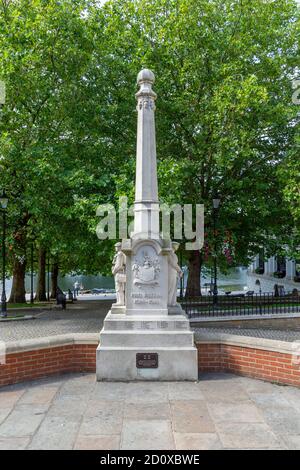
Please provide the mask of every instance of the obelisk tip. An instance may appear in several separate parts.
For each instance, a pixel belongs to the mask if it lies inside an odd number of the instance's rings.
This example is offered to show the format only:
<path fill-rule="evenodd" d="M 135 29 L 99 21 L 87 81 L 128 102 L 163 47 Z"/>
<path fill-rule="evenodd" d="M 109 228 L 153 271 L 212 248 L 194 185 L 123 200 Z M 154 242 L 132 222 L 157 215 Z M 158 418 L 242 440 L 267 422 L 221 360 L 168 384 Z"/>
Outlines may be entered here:
<path fill-rule="evenodd" d="M 149 69 L 142 69 L 139 73 L 137 77 L 137 84 L 140 85 L 145 82 L 153 84 L 155 81 L 155 76 L 153 72 Z"/>

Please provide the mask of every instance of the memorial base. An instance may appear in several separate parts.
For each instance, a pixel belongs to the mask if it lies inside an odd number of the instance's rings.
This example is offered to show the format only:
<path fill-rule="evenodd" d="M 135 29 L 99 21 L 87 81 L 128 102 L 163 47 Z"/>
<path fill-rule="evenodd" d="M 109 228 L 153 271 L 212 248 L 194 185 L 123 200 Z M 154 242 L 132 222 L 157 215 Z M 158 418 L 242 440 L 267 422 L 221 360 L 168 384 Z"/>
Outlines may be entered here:
<path fill-rule="evenodd" d="M 198 377 L 197 350 L 194 345 L 193 333 L 190 329 L 189 321 L 184 314 L 153 316 L 131 316 L 109 312 L 104 321 L 104 325 L 100 335 L 100 343 L 97 349 L 97 363 L 96 372 L 98 381 L 126 381 L 147 380 L 170 381 L 196 381 Z M 150 365 L 148 360 L 137 365 L 137 354 L 152 357 L 153 352 L 158 362 Z"/>

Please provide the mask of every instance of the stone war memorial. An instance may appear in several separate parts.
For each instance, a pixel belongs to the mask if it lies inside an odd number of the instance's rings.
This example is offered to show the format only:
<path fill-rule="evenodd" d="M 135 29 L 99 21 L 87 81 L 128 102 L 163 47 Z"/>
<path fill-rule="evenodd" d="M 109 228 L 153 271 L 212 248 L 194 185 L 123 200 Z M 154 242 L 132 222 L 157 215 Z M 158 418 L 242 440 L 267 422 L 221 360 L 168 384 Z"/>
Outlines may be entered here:
<path fill-rule="evenodd" d="M 155 125 L 155 106 L 156 94 L 152 88 L 156 77 L 151 70 L 143 69 L 138 75 L 137 81 L 139 89 L 136 94 L 138 118 L 137 135 L 136 172 L 134 214 L 134 229 L 129 238 L 116 243 L 116 252 L 113 262 L 112 272 L 115 278 L 117 301 L 106 316 L 100 336 L 100 343 L 97 350 L 96 372 L 98 381 L 162 380 L 175 381 L 186 380 L 195 381 L 198 377 L 197 350 L 194 344 L 194 335 L 190 328 L 189 321 L 181 307 L 176 301 L 177 293 L 177 279 L 182 275 L 176 254 L 178 244 L 161 236 L 159 225 L 159 207 L 157 173 Z"/>

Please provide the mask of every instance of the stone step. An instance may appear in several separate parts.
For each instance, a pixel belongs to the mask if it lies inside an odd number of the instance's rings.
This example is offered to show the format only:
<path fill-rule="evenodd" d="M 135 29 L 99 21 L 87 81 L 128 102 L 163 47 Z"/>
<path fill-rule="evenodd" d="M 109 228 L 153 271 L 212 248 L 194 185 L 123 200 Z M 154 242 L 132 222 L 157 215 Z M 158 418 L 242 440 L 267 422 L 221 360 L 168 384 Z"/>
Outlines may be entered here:
<path fill-rule="evenodd" d="M 108 346 L 111 347 L 121 347 L 125 348 L 130 347 L 153 347 L 151 348 L 160 347 L 190 347 L 194 345 L 193 334 L 191 331 L 184 331 L 180 332 L 176 331 L 158 331 L 144 330 L 140 331 L 136 330 L 132 331 L 112 331 L 102 330 L 100 337 L 100 344 L 104 347 Z"/>
<path fill-rule="evenodd" d="M 161 319 L 146 318 L 144 317 L 140 319 L 136 318 L 131 319 L 127 315 L 126 318 L 111 318 L 111 316 L 104 320 L 104 329 L 117 331 L 122 330 L 129 331 L 136 330 L 140 331 L 145 330 L 174 331 L 190 331 L 190 325 L 189 320 L 183 317 L 177 319 L 173 319 L 169 320 L 168 317 Z"/>

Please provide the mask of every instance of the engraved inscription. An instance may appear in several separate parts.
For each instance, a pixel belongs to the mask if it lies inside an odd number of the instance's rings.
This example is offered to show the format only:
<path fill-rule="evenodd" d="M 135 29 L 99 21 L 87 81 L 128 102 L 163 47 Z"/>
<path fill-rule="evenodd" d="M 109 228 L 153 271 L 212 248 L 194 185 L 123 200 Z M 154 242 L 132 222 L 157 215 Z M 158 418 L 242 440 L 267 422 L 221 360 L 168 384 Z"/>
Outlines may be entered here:
<path fill-rule="evenodd" d="M 148 330 L 146 329 L 151 329 L 151 322 L 146 321 L 142 321 L 141 325 L 142 329 Z"/>
<path fill-rule="evenodd" d="M 162 297 L 161 295 L 154 293 L 144 293 L 140 292 L 142 293 L 132 293 L 131 295 L 134 304 L 150 304 L 155 305 L 160 304 Z"/>
<path fill-rule="evenodd" d="M 164 321 L 161 321 L 160 324 L 160 328 L 163 329 L 167 329 L 169 325 L 169 323 Z"/>
<path fill-rule="evenodd" d="M 185 322 L 175 321 L 175 329 L 187 329 L 187 323 Z"/>

